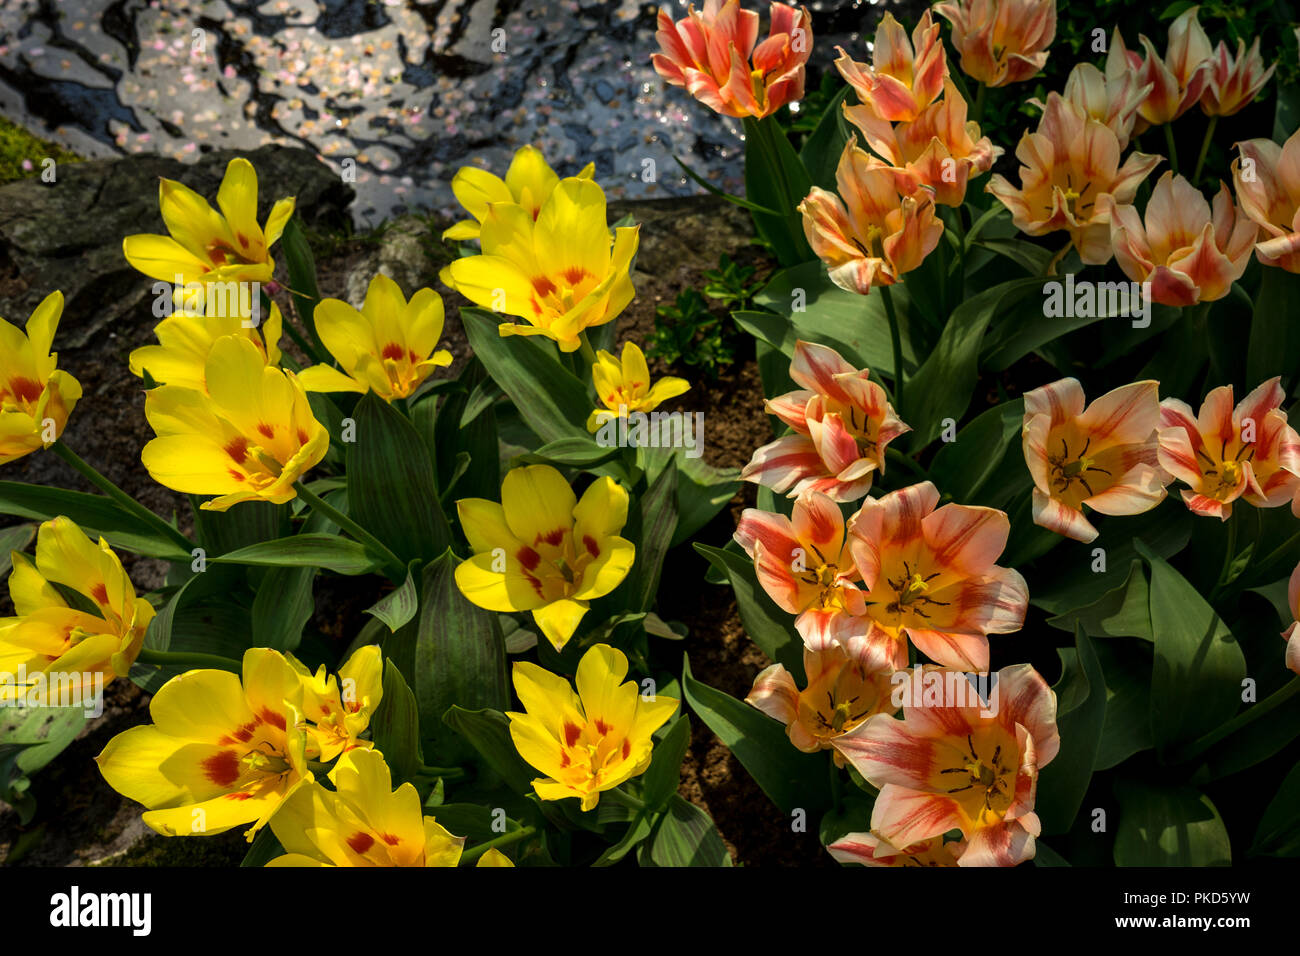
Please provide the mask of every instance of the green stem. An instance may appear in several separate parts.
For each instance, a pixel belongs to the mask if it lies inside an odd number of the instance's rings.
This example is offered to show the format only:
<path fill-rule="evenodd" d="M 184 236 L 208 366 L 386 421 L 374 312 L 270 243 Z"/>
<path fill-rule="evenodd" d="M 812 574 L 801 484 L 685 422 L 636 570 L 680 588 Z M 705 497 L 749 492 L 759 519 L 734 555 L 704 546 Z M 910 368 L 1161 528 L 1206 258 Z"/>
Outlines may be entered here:
<path fill-rule="evenodd" d="M 1177 153 L 1172 130 L 1172 124 L 1166 123 L 1163 127 L 1166 143 L 1170 161 L 1170 168 L 1176 176 L 1179 172 L 1178 167 Z"/>
<path fill-rule="evenodd" d="M 422 765 L 419 770 L 419 776 L 436 777 L 449 781 L 464 779 L 467 775 L 464 769 L 457 767 L 434 767 Z"/>
<path fill-rule="evenodd" d="M 1217 593 L 1224 585 L 1236 552 L 1237 531 L 1240 521 L 1239 517 L 1240 509 L 1236 509 L 1227 522 L 1227 541 L 1222 564 L 1212 594 Z"/>
<path fill-rule="evenodd" d="M 1179 763 L 1192 760 L 1232 734 L 1265 716 L 1285 703 L 1300 692 L 1300 678 L 1295 678 L 1282 688 L 1244 713 L 1190 744 L 1186 750 L 1177 756 Z"/>
<path fill-rule="evenodd" d="M 900 451 L 891 447 L 887 447 L 885 452 L 887 460 L 900 464 L 914 475 L 924 480 L 929 480 L 929 475 L 926 469 L 907 455 Z"/>
<path fill-rule="evenodd" d="M 294 487 L 299 496 L 314 510 L 318 511 L 372 551 L 384 561 L 387 570 L 394 581 L 399 582 L 405 578 L 406 570 L 400 559 L 385 545 L 353 520 L 330 505 L 309 490 L 301 480 L 294 483 Z"/>
<path fill-rule="evenodd" d="M 213 668 L 225 670 L 238 674 L 242 674 L 242 664 L 232 659 L 217 655 L 197 652 L 175 652 L 155 650 L 146 647 L 141 649 L 136 661 L 143 664 L 148 664 L 160 667 L 167 666 L 174 666 L 196 668 Z"/>
<path fill-rule="evenodd" d="M 837 751 L 831 750 L 829 755 L 830 783 L 831 792 L 834 806 L 837 813 L 842 811 L 842 777 L 840 768 L 836 766 L 834 755 Z"/>
<path fill-rule="evenodd" d="M 464 852 L 459 860 L 461 866 L 475 861 L 490 849 L 498 848 L 518 842 L 531 836 L 536 832 L 536 828 L 532 826 L 525 826 L 518 830 L 512 831 L 493 840 L 478 845 Z"/>
<path fill-rule="evenodd" d="M 904 372 L 899 324 L 890 291 L 889 286 L 881 286 L 880 289 L 890 329 L 893 358 L 893 386 L 895 411 L 901 416 L 903 412 Z"/>
<path fill-rule="evenodd" d="M 116 503 L 129 512 L 160 532 L 187 552 L 191 552 L 196 545 L 176 528 L 127 494 L 111 481 L 82 459 L 59 439 L 51 446 L 51 450 Z"/>
<path fill-rule="evenodd" d="M 1192 182 L 1194 186 L 1199 182 L 1207 155 L 1209 146 L 1217 126 L 1218 116 L 1211 116 L 1209 120 L 1203 141 L 1201 146 L 1196 164 Z"/>

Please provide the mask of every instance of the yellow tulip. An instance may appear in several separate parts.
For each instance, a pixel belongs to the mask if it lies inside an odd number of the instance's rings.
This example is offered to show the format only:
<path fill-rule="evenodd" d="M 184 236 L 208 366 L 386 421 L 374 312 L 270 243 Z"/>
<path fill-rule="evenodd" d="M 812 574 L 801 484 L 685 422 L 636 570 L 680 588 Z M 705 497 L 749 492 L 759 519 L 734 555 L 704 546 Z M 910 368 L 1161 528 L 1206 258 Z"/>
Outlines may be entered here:
<path fill-rule="evenodd" d="M 66 372 L 57 369 L 57 354 L 49 352 L 63 309 L 63 294 L 56 291 L 47 296 L 36 308 L 26 323 L 26 334 L 5 320 L 0 319 L 0 400 L 0 464 L 5 464 L 43 447 L 49 447 L 64 430 L 69 416 L 82 394 L 80 383 Z"/>
<path fill-rule="evenodd" d="M 443 330 L 444 317 L 442 299 L 430 289 L 419 289 L 408 303 L 399 286 L 390 278 L 379 273 L 371 280 L 361 312 L 340 299 L 326 298 L 317 305 L 313 321 L 324 345 L 342 368 L 342 372 L 326 364 L 305 369 L 297 378 L 306 390 L 320 392 L 374 392 L 386 401 L 411 395 L 436 367 L 449 365 L 453 358 L 447 350 L 434 350 Z"/>
<path fill-rule="evenodd" d="M 130 371 L 141 378 L 146 372 L 154 382 L 206 391 L 205 368 L 208 356 L 217 340 L 226 336 L 245 336 L 260 350 L 265 366 L 279 366 L 281 351 L 278 345 L 282 328 L 282 315 L 277 305 L 272 303 L 267 320 L 255 328 L 244 328 L 245 318 L 232 315 L 206 315 L 191 311 L 179 311 L 159 322 L 154 331 L 160 344 L 139 347 L 129 354 Z"/>
<path fill-rule="evenodd" d="M 383 661 L 378 645 L 367 645 L 355 651 L 339 670 L 337 679 L 328 675 L 323 665 L 313 674 L 292 656 L 288 657 L 289 663 L 299 675 L 304 691 L 302 709 L 304 716 L 313 723 L 307 732 L 321 761 L 329 761 L 356 748 L 368 748 L 374 745 L 359 737 L 367 728 L 382 698 L 382 681 Z"/>
<path fill-rule="evenodd" d="M 140 651 L 148 625 L 155 615 L 152 605 L 137 595 L 120 561 L 102 537 L 95 545 L 76 524 L 64 516 L 42 523 L 38 532 L 35 561 L 20 552 L 13 552 L 13 570 L 9 579 L 9 590 L 17 617 L 0 619 L 0 674 L 58 675 L 61 685 L 70 689 L 84 703 L 92 689 L 83 686 L 87 675 L 96 675 L 96 690 L 116 678 L 125 677 Z M 54 585 L 61 585 L 86 599 L 87 610 L 70 607 Z M 8 695 L 0 684 L 0 699 Z M 21 693 L 20 686 L 7 693 Z"/>
<path fill-rule="evenodd" d="M 169 384 L 151 390 L 146 396 L 145 414 L 158 436 L 147 444 L 142 453 L 143 464 L 157 483 L 184 493 L 217 495 L 201 507 L 221 512 L 242 501 L 263 500 L 282 504 L 296 497 L 293 483 L 325 456 L 329 440 L 327 430 L 313 417 L 302 384 L 290 373 L 265 365 L 263 355 L 249 339 L 239 335 L 222 337 L 213 344 L 204 369 L 208 393 Z"/>
<path fill-rule="evenodd" d="M 595 432 L 612 416 L 621 417 L 632 411 L 649 412 L 665 401 L 689 391 L 690 383 L 679 377 L 665 376 L 651 386 L 649 368 L 642 350 L 635 343 L 628 341 L 624 345 L 620 360 L 603 350 L 597 352 L 592 374 L 597 396 L 605 407 L 593 410 L 586 423 L 588 431 Z"/>
<path fill-rule="evenodd" d="M 168 282 L 270 282 L 275 268 L 268 250 L 280 237 L 294 211 L 295 199 L 287 198 L 276 201 L 263 228 L 257 221 L 258 178 L 252 165 L 244 158 L 231 159 L 218 193 L 219 213 L 200 195 L 177 181 L 162 178 L 159 191 L 160 212 L 170 235 L 138 234 L 124 238 L 123 253 L 132 266 L 149 277 Z"/>
<path fill-rule="evenodd" d="M 572 637 L 592 600 L 611 592 L 626 578 L 635 558 L 635 545 L 618 535 L 627 520 L 629 494 L 609 476 L 596 479 L 579 500 L 558 470 L 544 464 L 511 469 L 502 483 L 502 503 L 474 498 L 457 501 L 458 515 L 474 555 L 456 567 L 455 580 L 464 597 L 476 605 L 494 611 L 532 611 L 535 622 L 558 651 Z"/>
<path fill-rule="evenodd" d="M 252 824 L 246 835 L 249 841 L 296 788 L 314 779 L 308 765 L 308 736 L 301 707 L 303 691 L 298 674 L 282 654 L 260 647 L 244 653 L 241 678 L 224 670 L 192 670 L 167 682 L 152 699 L 149 710 L 154 723 L 130 728 L 112 739 L 95 761 L 112 789 L 148 808 L 142 822 L 165 836 L 220 833 L 242 824 Z"/>
<path fill-rule="evenodd" d="M 515 203 L 528 212 L 535 219 L 559 181 L 559 177 L 545 160 L 541 151 L 532 145 L 525 145 L 516 151 L 504 179 L 478 167 L 461 167 L 452 179 L 451 188 L 457 200 L 473 218 L 458 222 L 443 233 L 443 238 L 451 240 L 471 240 L 479 238 L 481 225 L 488 213 L 490 204 L 498 202 Z M 589 163 L 577 174 L 577 178 L 590 180 L 594 173 L 594 163 Z"/>
<path fill-rule="evenodd" d="M 482 254 L 455 260 L 447 269 L 453 287 L 479 306 L 524 319 L 527 324 L 503 323 L 499 334 L 543 335 L 555 340 L 562 351 L 571 352 L 580 348 L 580 333 L 615 319 L 635 295 L 629 272 L 638 246 L 638 226 L 618 227 L 612 239 L 606 223 L 606 200 L 601 187 L 591 180 L 574 177 L 561 180 L 535 218 L 517 203 L 489 203 L 480 236 Z"/>
<path fill-rule="evenodd" d="M 315 783 L 302 787 L 286 798 L 269 823 L 287 853 L 268 862 L 269 867 L 456 867 L 462 854 L 464 838 L 453 835 L 430 816 L 423 816 L 420 796 L 409 781 L 393 791 L 390 769 L 377 750 L 352 750 L 342 756 L 329 775 L 335 789 L 330 791 Z M 479 860 L 478 866 L 513 866 L 504 855 L 492 849 Z"/>
<path fill-rule="evenodd" d="M 644 772 L 650 764 L 653 745 L 652 734 L 673 715 L 679 701 L 661 696 L 646 701 L 635 681 L 624 682 L 629 667 L 625 654 L 609 645 L 596 644 L 583 655 L 576 673 L 576 695 L 567 680 L 526 661 L 513 665 L 513 684 L 526 713 L 508 712 L 511 737 L 524 761 L 548 776 L 533 780 L 534 790 L 543 801 L 579 797 L 583 811 L 595 808 L 601 794 Z"/>

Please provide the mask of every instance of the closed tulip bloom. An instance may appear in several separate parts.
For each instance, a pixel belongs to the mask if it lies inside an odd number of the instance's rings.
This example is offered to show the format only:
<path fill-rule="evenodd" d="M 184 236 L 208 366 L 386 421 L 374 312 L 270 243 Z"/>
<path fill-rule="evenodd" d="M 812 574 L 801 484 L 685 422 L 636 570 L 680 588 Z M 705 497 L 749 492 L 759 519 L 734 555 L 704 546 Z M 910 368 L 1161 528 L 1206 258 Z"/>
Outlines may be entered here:
<path fill-rule="evenodd" d="M 1165 58 L 1161 58 L 1148 38 L 1144 36 L 1139 37 L 1146 54 L 1145 58 L 1126 48 L 1116 32 L 1111 53 L 1117 58 L 1124 58 L 1137 74 L 1139 86 L 1152 86 L 1138 110 L 1141 121 L 1136 132 L 1141 132 L 1148 125 L 1164 125 L 1179 117 L 1199 101 L 1213 74 L 1213 49 L 1197 17 L 1199 7 L 1191 7 L 1180 15 L 1170 27 Z"/>
<path fill-rule="evenodd" d="M 1300 486 L 1300 437 L 1287 422 L 1287 415 L 1280 407 L 1287 396 L 1276 376 L 1256 388 L 1234 408 L 1232 385 L 1218 387 L 1208 394 L 1198 414 L 1180 400 L 1168 398 L 1161 403 L 1161 427 L 1159 433 L 1159 463 L 1166 472 L 1189 486 L 1181 492 L 1184 500 L 1194 513 L 1227 520 L 1238 497 L 1258 507 L 1276 507 L 1289 502 Z"/>
<path fill-rule="evenodd" d="M 287 660 L 298 675 L 303 688 L 302 713 L 311 723 L 307 730 L 310 751 L 326 762 L 354 749 L 374 746 L 370 741 L 361 739 L 382 699 L 382 683 L 383 661 L 378 645 L 367 645 L 355 651 L 339 669 L 337 677 L 329 675 L 322 664 L 314 674 L 295 658 L 288 656 Z"/>
<path fill-rule="evenodd" d="M 650 57 L 655 70 L 668 84 L 685 88 L 693 97 L 715 111 L 727 116 L 762 118 L 803 97 L 806 64 L 812 48 L 811 19 L 807 10 L 779 3 L 771 3 L 769 36 L 758 44 L 759 14 L 741 9 L 738 0 L 706 0 L 702 13 L 689 6 L 687 17 L 675 23 L 666 8 L 659 9 L 656 38 L 660 51 Z"/>
<path fill-rule="evenodd" d="M 809 753 L 831 748 L 831 741 L 878 713 L 893 714 L 897 709 L 891 701 L 893 667 L 873 653 L 870 643 L 860 636 L 853 636 L 840 643 L 833 643 L 816 650 L 805 648 L 803 657 L 807 686 L 801 691 L 782 664 L 772 664 L 758 675 L 746 702 L 785 725 L 789 739 L 797 749 Z M 843 756 L 837 751 L 831 750 L 836 766 L 844 766 Z"/>
<path fill-rule="evenodd" d="M 858 832 L 848 834 L 832 843 L 827 848 L 832 857 L 841 863 L 855 863 L 871 867 L 934 867 L 957 866 L 962 852 L 965 848 L 965 840 L 945 841 L 942 835 L 919 841 L 903 849 L 896 848 L 873 832 Z"/>
<path fill-rule="evenodd" d="M 916 197 L 900 195 L 894 170 L 879 163 L 857 144 L 857 137 L 850 137 L 836 169 L 838 196 L 815 186 L 798 207 L 803 219 L 803 229 L 811 247 L 825 265 L 834 284 L 847 291 L 865 295 L 875 286 L 896 284 L 904 273 L 916 269 L 938 244 L 944 228 L 934 211 L 934 198 L 923 189 Z"/>
<path fill-rule="evenodd" d="M 72 520 L 61 516 L 43 523 L 39 528 L 34 561 L 22 552 L 12 552 L 12 569 L 8 584 L 16 617 L 0 618 L 0 673 L 15 675 L 21 667 L 31 679 L 38 673 L 56 675 L 60 685 L 72 689 L 84 703 L 98 688 L 82 686 L 87 674 L 100 675 L 105 685 L 115 679 L 126 677 L 141 648 L 148 625 L 155 615 L 152 605 L 137 595 L 120 561 L 103 538 L 94 544 Z M 79 594 L 84 606 L 71 607 L 55 585 Z M 21 698 L 24 687 L 0 684 L 0 701 L 10 694 Z"/>
<path fill-rule="evenodd" d="M 1220 41 L 1215 48 L 1212 61 L 1213 65 L 1200 102 L 1203 111 L 1210 116 L 1232 116 L 1252 102 L 1276 69 L 1276 64 L 1265 68 L 1260 52 L 1260 37 L 1255 37 L 1248 53 L 1244 40 L 1239 38 L 1235 58 L 1224 42 Z"/>
<path fill-rule="evenodd" d="M 1082 387 L 1075 378 L 1067 378 L 1026 393 L 1022 436 L 1023 452 L 1035 485 L 1032 496 L 1033 523 L 1075 540 L 1090 542 L 1099 534 L 1084 513 L 1084 507 L 1109 515 L 1133 515 L 1151 510 L 1165 498 L 1168 479 L 1159 468 L 1157 434 L 1161 419 L 1157 381 L 1144 381 L 1118 388 L 1086 405 Z"/>
<path fill-rule="evenodd" d="M 978 124 L 967 120 L 967 103 L 951 81 L 945 80 L 943 98 L 925 107 L 913 121 L 891 124 L 872 114 L 868 107 L 844 105 L 844 115 L 861 131 L 868 146 L 891 165 L 900 193 L 922 199 L 930 195 L 938 205 L 960 206 L 964 200 L 969 179 L 987 172 L 1003 150 L 981 134 Z"/>
<path fill-rule="evenodd" d="M 836 502 L 820 492 L 806 491 L 795 500 L 791 517 L 748 508 L 744 511 L 733 538 L 754 561 L 758 582 L 781 609 L 796 616 L 795 626 L 809 648 L 820 649 L 863 629 L 856 617 L 865 613 L 864 595 L 859 588 L 860 577 L 849 549 L 843 516 Z"/>
<path fill-rule="evenodd" d="M 73 376 L 57 368 L 57 354 L 50 352 L 63 307 L 63 295 L 56 291 L 45 298 L 28 318 L 25 333 L 0 317 L 0 428 L 0 464 L 4 464 L 51 445 L 62 434 L 72 410 L 82 395 L 81 385 Z"/>
<path fill-rule="evenodd" d="M 679 377 L 665 376 L 652 383 L 648 366 L 643 352 L 634 342 L 628 341 L 624 344 L 620 359 L 603 350 L 598 351 L 591 371 L 597 396 L 603 407 L 592 411 L 586 422 L 587 431 L 596 432 L 604 424 L 615 418 L 624 416 L 631 412 L 650 412 L 663 402 L 684 393 L 690 389 L 690 383 Z"/>
<path fill-rule="evenodd" d="M 386 401 L 411 396 L 436 368 L 451 365 L 451 353 L 435 347 L 443 332 L 444 316 L 442 298 L 430 289 L 419 289 L 408 302 L 396 282 L 381 273 L 372 277 L 361 311 L 336 298 L 321 299 L 314 313 L 314 324 L 323 344 L 343 370 L 320 364 L 303 370 L 297 378 L 306 391 L 374 393 Z"/>
<path fill-rule="evenodd" d="M 329 434 L 313 416 L 304 389 L 292 374 L 267 365 L 260 350 L 245 336 L 227 336 L 214 342 L 205 366 L 207 393 L 169 384 L 148 391 L 145 402 L 145 416 L 158 436 L 144 447 L 141 460 L 155 481 L 174 490 L 192 494 L 217 496 L 200 507 L 221 512 L 242 501 L 261 500 L 282 504 L 296 497 L 293 484 L 320 461 L 328 450 Z"/>
<path fill-rule="evenodd" d="M 192 670 L 167 682 L 151 699 L 149 711 L 154 723 L 130 728 L 111 739 L 95 762 L 112 789 L 148 808 L 142 822 L 164 836 L 216 834 L 249 823 L 245 836 L 250 841 L 295 788 L 314 779 L 308 765 L 308 738 L 300 706 L 302 690 L 298 675 L 280 652 L 260 647 L 244 652 L 241 677 L 223 670 Z"/>
<path fill-rule="evenodd" d="M 1221 183 L 1212 208 L 1201 193 L 1184 178 L 1166 171 L 1158 181 L 1145 210 L 1145 224 L 1132 204 L 1110 206 L 1111 240 L 1117 262 L 1128 277 L 1136 282 L 1151 282 L 1151 301 L 1180 308 L 1225 297 L 1247 268 L 1259 228 L 1235 204 L 1226 186 Z"/>
<path fill-rule="evenodd" d="M 443 239 L 464 241 L 478 239 L 482 222 L 486 216 L 490 204 L 500 202 L 518 204 L 535 219 L 558 183 L 559 177 L 545 160 L 541 151 L 532 145 L 525 145 L 516 151 L 504 179 L 485 170 L 470 166 L 460 168 L 452 178 L 451 189 L 457 200 L 473 218 L 458 222 L 443 232 Z M 594 173 L 594 163 L 589 163 L 577 174 L 578 178 L 591 179 Z"/>
<path fill-rule="evenodd" d="M 408 781 L 393 791 L 390 770 L 381 754 L 372 750 L 352 750 L 343 755 L 328 776 L 335 787 L 331 791 L 315 783 L 298 788 L 285 799 L 269 823 L 285 853 L 265 864 L 270 867 L 456 867 L 461 857 L 465 838 L 455 836 L 425 813 L 416 788 Z M 506 863 L 483 856 L 477 865 L 514 865 L 498 851 L 489 850 Z"/>
<path fill-rule="evenodd" d="M 570 640 L 593 600 L 611 592 L 626 578 L 635 558 L 635 545 L 618 535 L 627 521 L 629 494 L 609 476 L 595 479 L 579 500 L 559 471 L 545 464 L 513 468 L 502 482 L 501 503 L 475 498 L 458 500 L 457 509 L 473 555 L 456 568 L 455 580 L 463 595 L 474 604 L 495 611 L 531 611 L 539 628 L 558 651 Z"/>
<path fill-rule="evenodd" d="M 764 402 L 768 410 L 794 429 L 794 433 L 758 448 L 740 477 L 795 497 L 809 490 L 824 493 L 836 501 L 855 501 L 868 493 L 876 472 L 884 473 L 886 445 L 911 428 L 898 419 L 881 386 L 869 380 L 869 370 L 855 368 L 832 348 L 802 341 L 796 344 L 789 375 L 801 389 Z"/>
<path fill-rule="evenodd" d="M 938 507 L 939 493 L 931 482 L 923 482 L 864 502 L 860 511 L 849 520 L 850 547 L 866 593 L 867 638 L 892 660 L 896 670 L 907 666 L 909 642 L 936 663 L 977 671 L 987 670 L 989 658 L 988 634 L 1014 632 L 1022 626 L 1028 603 L 1027 586 L 1018 571 L 995 564 L 1006 545 L 1010 528 L 1006 514 L 995 509 L 954 504 Z"/>
<path fill-rule="evenodd" d="M 247 337 L 259 350 L 267 366 L 279 366 L 282 353 L 278 345 L 283 324 L 282 315 L 277 305 L 272 303 L 266 320 L 254 328 L 244 328 L 245 319 L 237 316 L 207 315 L 190 311 L 179 311 L 159 322 L 154 331 L 159 344 L 139 347 L 130 353 L 129 366 L 132 373 L 142 377 L 147 373 L 155 383 L 180 386 L 206 392 L 206 363 L 213 346 L 218 339 L 231 335 Z"/>
<path fill-rule="evenodd" d="M 1257 257 L 1262 264 L 1281 268 L 1291 273 L 1300 273 L 1300 129 L 1279 146 L 1270 140 L 1254 139 L 1237 144 L 1240 156 L 1233 161 L 1231 169 L 1238 201 L 1246 215 L 1261 227 L 1262 234 L 1256 246 Z"/>
<path fill-rule="evenodd" d="M 956 0 L 935 5 L 934 10 L 952 24 L 952 43 L 959 53 L 962 72 L 988 86 L 999 87 L 1026 80 L 1042 69 L 1048 59 L 1048 48 L 1056 36 L 1056 0 Z"/>
<path fill-rule="evenodd" d="M 939 26 L 932 21 L 930 10 L 925 10 L 915 28 L 910 41 L 906 32 L 890 12 L 886 12 L 877 27 L 874 40 L 871 66 L 854 61 L 842 48 L 836 47 L 840 55 L 835 64 L 844 80 L 852 86 L 863 108 L 886 122 L 912 121 L 943 92 L 947 71 L 943 46 L 939 36 Z"/>
<path fill-rule="evenodd" d="M 957 829 L 966 842 L 956 863 L 962 867 L 1013 866 L 1034 857 L 1041 825 L 1034 808 L 1038 772 L 1055 758 L 1060 748 L 1054 692 L 1028 663 L 998 670 L 992 694 L 997 696 L 996 706 L 985 707 L 962 700 L 904 707 L 902 721 L 888 716 L 874 717 L 834 741 L 834 745 L 870 784 L 881 789 L 873 808 L 870 829 L 893 847 L 911 847 Z"/>
<path fill-rule="evenodd" d="M 270 283 L 275 266 L 268 249 L 277 242 L 294 211 L 295 199 L 286 197 L 274 203 L 264 227 L 257 222 L 258 182 L 255 170 L 245 158 L 231 159 L 217 195 L 219 212 L 196 192 L 176 181 L 163 178 L 160 183 L 159 200 L 161 215 L 170 235 L 139 234 L 126 237 L 122 247 L 129 264 L 149 277 L 168 282 L 221 282 L 234 281 Z"/>
<path fill-rule="evenodd" d="M 567 680 L 525 661 L 513 665 L 513 685 L 525 712 L 507 712 L 511 737 L 522 759 L 545 775 L 531 782 L 537 795 L 542 801 L 577 797 L 584 812 L 598 805 L 600 795 L 645 772 L 651 762 L 654 732 L 668 720 L 678 707 L 678 700 L 659 695 L 645 700 L 636 681 L 625 681 L 629 664 L 624 653 L 606 644 L 595 644 L 583 656 L 576 671 L 576 694 Z"/>
<path fill-rule="evenodd" d="M 1142 180 L 1162 159 L 1158 156 L 1132 152 L 1121 166 L 1119 141 L 1111 129 L 1053 91 L 1036 132 L 1026 132 L 1015 152 L 1021 162 L 1019 190 L 996 173 L 986 188 L 1011 211 L 1014 225 L 1027 235 L 1039 236 L 1060 230 L 1067 231 L 1084 264 L 1105 264 L 1112 256 L 1108 195 L 1116 204 L 1131 203 Z"/>
<path fill-rule="evenodd" d="M 558 184 L 534 220 L 531 214 L 515 203 L 491 203 L 479 237 L 483 254 L 457 259 L 448 267 L 454 287 L 477 305 L 524 319 L 527 324 L 502 323 L 499 334 L 542 335 L 555 340 L 562 352 L 577 351 L 583 331 L 612 321 L 631 302 L 634 292 L 629 272 L 638 246 L 638 226 L 618 227 L 612 240 L 606 222 L 606 198 L 599 185 L 587 179 L 567 178 Z"/>

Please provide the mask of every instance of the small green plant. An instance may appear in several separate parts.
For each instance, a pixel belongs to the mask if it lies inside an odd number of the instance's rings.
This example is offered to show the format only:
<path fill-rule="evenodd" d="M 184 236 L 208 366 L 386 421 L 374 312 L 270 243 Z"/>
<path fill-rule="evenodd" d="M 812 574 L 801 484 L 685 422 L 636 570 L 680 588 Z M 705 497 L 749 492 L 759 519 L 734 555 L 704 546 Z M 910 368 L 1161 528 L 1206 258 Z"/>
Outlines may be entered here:
<path fill-rule="evenodd" d="M 687 365 L 700 367 L 711 378 L 715 378 L 720 367 L 731 364 L 735 358 L 735 351 L 730 330 L 725 327 L 722 318 L 710 312 L 703 296 L 694 289 L 686 289 L 679 293 L 673 305 L 661 305 L 656 308 L 655 328 L 649 339 L 648 356 L 662 359 L 665 363 L 672 364 L 680 360 Z"/>
<path fill-rule="evenodd" d="M 754 295 L 763 287 L 763 281 L 751 281 L 756 271 L 753 266 L 742 266 L 732 260 L 727 254 L 723 253 L 720 258 L 718 268 L 704 272 L 704 277 L 707 281 L 704 290 L 705 296 L 718 301 L 729 310 L 748 308 Z"/>

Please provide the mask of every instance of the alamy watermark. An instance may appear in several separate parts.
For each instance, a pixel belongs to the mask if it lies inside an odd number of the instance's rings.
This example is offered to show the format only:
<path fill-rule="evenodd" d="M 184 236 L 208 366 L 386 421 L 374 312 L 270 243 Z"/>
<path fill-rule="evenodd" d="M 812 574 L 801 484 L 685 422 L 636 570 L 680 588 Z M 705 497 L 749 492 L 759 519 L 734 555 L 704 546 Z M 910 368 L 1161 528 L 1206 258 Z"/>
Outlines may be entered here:
<path fill-rule="evenodd" d="M 1062 281 L 1049 281 L 1043 285 L 1043 315 L 1050 318 L 1097 318 L 1124 317 L 1132 319 L 1133 328 L 1146 329 L 1151 323 L 1151 282 L 1097 282 L 1086 280 L 1076 281 L 1073 273 L 1067 273 Z"/>
<path fill-rule="evenodd" d="M 0 707 L 82 708 L 86 718 L 98 717 L 103 713 L 104 677 L 103 672 L 80 672 L 38 671 L 28 674 L 25 665 L 20 665 L 17 672 L 0 671 Z"/>
<path fill-rule="evenodd" d="M 909 670 L 896 671 L 891 677 L 891 702 L 896 708 L 911 709 L 942 708 L 978 708 L 981 718 L 995 718 L 1000 710 L 997 674 L 988 672 L 964 672 L 952 670 L 929 670 L 916 667 Z"/>
<path fill-rule="evenodd" d="M 627 405 L 620 405 L 618 411 L 604 410 L 597 412 L 596 444 L 606 448 L 620 447 L 682 448 L 687 458 L 700 458 L 703 453 L 704 413 L 700 412 L 653 412 L 629 411 Z"/>
<path fill-rule="evenodd" d="M 237 281 L 213 282 L 186 281 L 179 273 L 172 284 L 160 280 L 154 283 L 152 290 L 154 296 L 153 313 L 155 317 L 165 318 L 180 310 L 212 317 L 238 317 L 243 328 L 258 328 L 261 322 L 262 294 L 261 283 Z"/>

